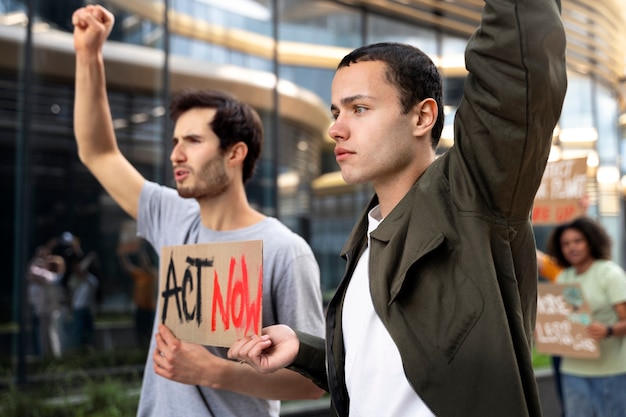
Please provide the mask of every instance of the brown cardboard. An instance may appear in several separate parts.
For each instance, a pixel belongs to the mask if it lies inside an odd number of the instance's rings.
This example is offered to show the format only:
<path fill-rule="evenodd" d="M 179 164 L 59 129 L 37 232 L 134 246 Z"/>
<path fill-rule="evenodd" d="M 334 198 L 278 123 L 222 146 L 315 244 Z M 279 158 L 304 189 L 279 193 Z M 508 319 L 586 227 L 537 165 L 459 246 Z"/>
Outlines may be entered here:
<path fill-rule="evenodd" d="M 164 324 L 181 340 L 207 345 L 228 347 L 236 340 L 246 335 L 260 334 L 262 326 L 262 285 L 263 275 L 262 252 L 262 240 L 254 241 L 226 242 L 162 247 L 160 258 L 160 274 L 158 318 Z"/>
<path fill-rule="evenodd" d="M 584 358 L 597 358 L 600 354 L 597 342 L 586 334 L 586 326 L 590 324 L 593 319 L 590 308 L 582 295 L 581 285 L 575 284 L 538 283 L 538 292 L 537 318 L 535 330 L 535 344 L 537 352 L 557 355 Z"/>
<path fill-rule="evenodd" d="M 548 225 L 561 223 L 583 214 L 586 210 L 580 202 L 586 194 L 587 180 L 587 157 L 582 158 L 561 160 L 548 163 L 535 198 L 531 221 L 536 225 Z"/>

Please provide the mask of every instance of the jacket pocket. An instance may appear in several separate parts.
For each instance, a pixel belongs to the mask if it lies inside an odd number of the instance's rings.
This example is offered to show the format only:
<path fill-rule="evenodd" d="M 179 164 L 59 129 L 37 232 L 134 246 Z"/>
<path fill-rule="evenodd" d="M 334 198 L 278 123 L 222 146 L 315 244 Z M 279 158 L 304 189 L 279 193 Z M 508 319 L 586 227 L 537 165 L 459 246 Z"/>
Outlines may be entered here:
<path fill-rule="evenodd" d="M 442 254 L 444 250 L 443 246 L 439 246 L 413 263 L 406 271 L 401 279 L 401 286 L 388 306 L 389 310 L 395 310 L 403 320 L 404 331 L 411 330 L 409 336 L 414 344 L 421 345 L 428 351 L 435 349 L 443 354 L 447 362 L 451 362 L 482 315 L 484 308 L 484 297 L 480 288 L 450 254 Z"/>

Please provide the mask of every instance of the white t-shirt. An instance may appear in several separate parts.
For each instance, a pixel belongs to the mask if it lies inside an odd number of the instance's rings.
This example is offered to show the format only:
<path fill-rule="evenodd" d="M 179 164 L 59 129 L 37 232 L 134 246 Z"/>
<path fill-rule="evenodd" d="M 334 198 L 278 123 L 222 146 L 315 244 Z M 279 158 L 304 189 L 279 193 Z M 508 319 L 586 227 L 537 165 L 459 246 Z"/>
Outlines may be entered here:
<path fill-rule="evenodd" d="M 343 333 L 345 352 L 345 369 L 347 390 L 350 398 L 350 417 L 372 416 L 383 417 L 435 417 L 410 385 L 405 375 L 399 351 L 388 332 L 374 310 L 369 285 L 369 259 L 370 233 L 376 229 L 382 220 L 379 205 L 368 214 L 368 245 L 358 262 L 346 292 L 342 314 Z"/>

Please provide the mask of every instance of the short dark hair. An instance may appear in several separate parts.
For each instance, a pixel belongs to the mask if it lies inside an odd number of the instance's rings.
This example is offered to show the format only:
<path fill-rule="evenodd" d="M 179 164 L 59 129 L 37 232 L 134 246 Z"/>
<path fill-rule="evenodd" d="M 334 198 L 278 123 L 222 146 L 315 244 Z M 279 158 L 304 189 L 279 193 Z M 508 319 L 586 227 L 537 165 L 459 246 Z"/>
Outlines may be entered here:
<path fill-rule="evenodd" d="M 242 179 L 245 184 L 254 174 L 256 163 L 261 153 L 263 138 L 263 128 L 261 120 L 258 114 L 252 107 L 240 101 L 232 95 L 221 91 L 202 89 L 184 89 L 173 95 L 170 105 L 170 117 L 175 122 L 185 112 L 194 108 L 207 108 L 216 109 L 216 115 L 209 125 L 220 141 L 220 150 L 225 151 L 238 142 L 246 143 L 248 150 L 247 155 L 244 161 L 242 171 Z"/>
<path fill-rule="evenodd" d="M 561 246 L 561 238 L 564 232 L 569 229 L 573 229 L 579 231 L 584 237 L 589 247 L 591 256 L 595 259 L 600 259 L 607 260 L 611 259 L 611 248 L 612 242 L 610 237 L 602 225 L 588 216 L 581 216 L 569 222 L 557 226 L 550 235 L 547 245 L 547 253 L 555 258 L 558 264 L 564 267 L 572 266 L 564 257 Z"/>
<path fill-rule="evenodd" d="M 415 105 L 427 98 L 434 99 L 438 107 L 437 120 L 432 130 L 432 148 L 436 148 L 440 139 L 444 123 L 443 83 L 441 75 L 434 63 L 423 51 L 411 45 L 391 42 L 383 42 L 364 46 L 356 49 L 342 59 L 337 68 L 347 67 L 351 64 L 366 61 L 381 61 L 387 65 L 386 79 L 398 89 L 402 108 L 406 115 Z"/>

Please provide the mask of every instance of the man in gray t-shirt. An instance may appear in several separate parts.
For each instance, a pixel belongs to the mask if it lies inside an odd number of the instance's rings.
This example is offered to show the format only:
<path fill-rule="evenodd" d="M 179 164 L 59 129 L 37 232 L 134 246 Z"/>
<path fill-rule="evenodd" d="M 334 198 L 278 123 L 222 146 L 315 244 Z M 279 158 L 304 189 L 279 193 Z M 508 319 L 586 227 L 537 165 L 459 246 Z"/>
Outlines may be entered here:
<path fill-rule="evenodd" d="M 148 181 L 131 165 L 118 148 L 107 99 L 102 47 L 114 23 L 113 15 L 101 6 L 89 5 L 77 10 L 73 16 L 76 57 L 76 81 L 74 127 L 80 158 L 111 196 L 138 223 L 138 234 L 150 242 L 159 254 L 162 246 L 241 240 L 263 240 L 263 326 L 282 322 L 299 330 L 323 336 L 324 328 L 318 267 L 309 246 L 276 219 L 267 217 L 250 206 L 243 186 L 251 177 L 262 146 L 262 124 L 254 110 L 226 94 L 214 91 L 184 91 L 174 96 L 170 108 L 170 115 L 175 123 L 171 161 L 178 192 Z M 324 392 L 302 375 L 286 369 L 271 375 L 260 375 L 250 367 L 227 359 L 225 350 L 180 341 L 165 327 L 156 323 L 145 370 L 138 416 L 279 416 L 279 400 L 317 398 Z"/>
<path fill-rule="evenodd" d="M 180 198 L 174 190 L 146 181 L 140 196 L 138 223 L 138 233 L 158 249 L 164 246 L 209 242 L 254 240 L 263 239 L 263 324 L 288 323 L 303 331 L 311 331 L 323 338 L 323 321 L 319 285 L 319 269 L 310 248 L 302 238 L 292 232 L 276 219 L 268 217 L 248 227 L 235 230 L 214 230 L 204 227 L 198 214 L 198 204 L 192 200 Z M 152 361 L 147 361 L 141 395 L 139 416 L 174 415 L 180 410 L 180 403 L 185 404 L 185 410 L 211 410 L 207 415 L 226 416 L 278 416 L 279 401 L 271 401 L 205 387 L 213 385 L 211 374 L 218 374 L 212 367 L 220 367 L 221 361 L 216 361 L 203 351 L 204 347 L 174 340 L 174 344 L 180 346 L 177 355 L 163 368 L 153 368 Z M 156 336 L 157 344 L 152 343 L 149 354 L 159 361 L 160 351 L 167 351 L 169 346 L 163 340 L 165 329 Z M 160 375 L 170 377 L 176 372 L 178 381 L 207 386 L 187 385 L 169 381 L 157 375 L 154 370 Z M 212 347 L 208 351 L 221 358 L 226 358 L 226 349 Z M 292 374 L 286 383 L 292 378 L 301 378 L 296 372 L 288 371 Z M 256 381 L 248 380 L 251 389 Z M 197 357 L 206 357 L 201 362 Z"/>

